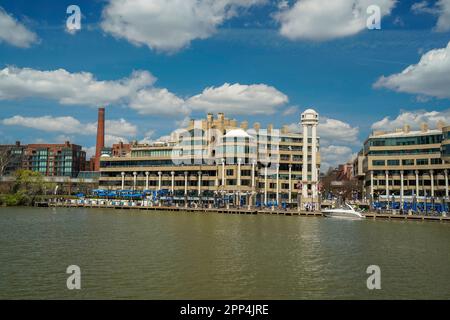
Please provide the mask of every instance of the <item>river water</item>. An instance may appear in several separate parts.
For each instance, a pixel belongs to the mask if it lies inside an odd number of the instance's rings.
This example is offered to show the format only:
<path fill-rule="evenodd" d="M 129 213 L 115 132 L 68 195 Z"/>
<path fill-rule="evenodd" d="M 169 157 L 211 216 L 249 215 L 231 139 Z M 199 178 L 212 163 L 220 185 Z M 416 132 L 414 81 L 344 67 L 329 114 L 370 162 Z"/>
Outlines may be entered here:
<path fill-rule="evenodd" d="M 130 210 L 63 208 L 0 208 L 0 298 L 73 299 L 339 299 L 450 299 L 450 224 L 430 222 L 373 221 L 347 221 L 313 217 L 262 215 L 240 215 L 156 212 L 142 212 Z M 368 290 L 366 283 L 368 276 L 366 270 L 369 265 L 378 265 L 381 271 L 381 290 Z M 71 264 L 81 268 L 81 290 L 68 290 L 66 269 Z"/>

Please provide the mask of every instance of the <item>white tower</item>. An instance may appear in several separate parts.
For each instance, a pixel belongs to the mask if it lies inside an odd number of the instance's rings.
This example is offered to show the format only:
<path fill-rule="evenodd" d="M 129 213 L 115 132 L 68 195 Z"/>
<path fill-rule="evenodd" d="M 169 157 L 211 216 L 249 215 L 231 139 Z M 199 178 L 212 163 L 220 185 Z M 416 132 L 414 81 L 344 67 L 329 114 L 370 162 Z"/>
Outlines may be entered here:
<path fill-rule="evenodd" d="M 312 202 L 315 202 L 317 198 L 318 173 L 317 164 L 317 128 L 319 120 L 319 115 L 314 109 L 308 109 L 301 114 L 301 124 L 303 128 L 303 153 L 302 176 L 302 196 L 304 199 L 309 198 L 308 191 L 308 185 L 311 185 L 312 194 Z M 308 140 L 308 136 L 309 128 L 311 128 L 311 171 L 310 177 L 308 174 Z"/>

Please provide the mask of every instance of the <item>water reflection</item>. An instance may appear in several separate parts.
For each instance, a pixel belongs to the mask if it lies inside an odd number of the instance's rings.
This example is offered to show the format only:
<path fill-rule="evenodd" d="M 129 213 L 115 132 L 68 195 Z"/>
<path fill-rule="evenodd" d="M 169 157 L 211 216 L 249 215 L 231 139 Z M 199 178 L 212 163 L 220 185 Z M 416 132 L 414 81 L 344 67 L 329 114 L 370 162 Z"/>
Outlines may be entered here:
<path fill-rule="evenodd" d="M 241 215 L 166 213 L 86 209 L 0 208 L 0 298 L 112 298 L 163 299 L 310 299 L 432 298 L 450 298 L 450 225 L 439 223 L 372 221 L 342 221 L 331 219 L 277 216 L 273 215 Z M 82 268 L 82 291 L 67 291 L 65 269 L 73 263 Z M 372 264 L 380 265 L 382 272 L 382 291 L 369 291 L 366 287 L 366 267 Z"/>

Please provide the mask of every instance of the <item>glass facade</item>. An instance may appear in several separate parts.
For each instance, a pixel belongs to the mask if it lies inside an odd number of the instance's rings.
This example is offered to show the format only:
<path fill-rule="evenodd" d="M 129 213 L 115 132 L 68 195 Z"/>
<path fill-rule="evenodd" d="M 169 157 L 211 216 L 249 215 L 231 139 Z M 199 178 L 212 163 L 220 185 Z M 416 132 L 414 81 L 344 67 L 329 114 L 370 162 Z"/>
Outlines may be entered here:
<path fill-rule="evenodd" d="M 382 155 L 398 155 L 419 154 L 426 154 L 439 153 L 441 149 L 437 148 L 432 148 L 428 149 L 421 149 L 401 150 L 370 150 L 367 155 L 375 155 L 373 156 Z"/>
<path fill-rule="evenodd" d="M 368 142 L 369 146 L 403 146 L 410 145 L 433 144 L 440 144 L 442 141 L 442 134 L 438 134 L 434 135 L 416 136 L 408 137 L 404 137 L 382 138 L 371 138 Z"/>
<path fill-rule="evenodd" d="M 172 154 L 172 149 L 163 149 L 161 150 L 132 150 L 131 156 L 134 157 L 170 157 Z"/>

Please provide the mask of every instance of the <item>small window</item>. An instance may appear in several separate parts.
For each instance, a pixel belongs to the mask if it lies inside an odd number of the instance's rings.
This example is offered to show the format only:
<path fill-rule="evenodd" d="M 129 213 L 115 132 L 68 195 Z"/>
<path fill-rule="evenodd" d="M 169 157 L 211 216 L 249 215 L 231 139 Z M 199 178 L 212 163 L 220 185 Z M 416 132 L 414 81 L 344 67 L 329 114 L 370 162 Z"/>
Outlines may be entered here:
<path fill-rule="evenodd" d="M 398 166 L 400 163 L 400 161 L 398 160 L 387 160 L 387 165 L 392 166 Z"/>
<path fill-rule="evenodd" d="M 406 160 L 402 160 L 402 165 L 406 166 L 409 165 L 414 165 L 414 160 L 410 159 L 404 159 Z"/>
<path fill-rule="evenodd" d="M 429 163 L 428 159 L 417 159 L 416 162 L 417 165 L 428 165 Z"/>

